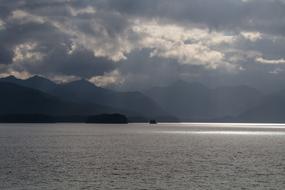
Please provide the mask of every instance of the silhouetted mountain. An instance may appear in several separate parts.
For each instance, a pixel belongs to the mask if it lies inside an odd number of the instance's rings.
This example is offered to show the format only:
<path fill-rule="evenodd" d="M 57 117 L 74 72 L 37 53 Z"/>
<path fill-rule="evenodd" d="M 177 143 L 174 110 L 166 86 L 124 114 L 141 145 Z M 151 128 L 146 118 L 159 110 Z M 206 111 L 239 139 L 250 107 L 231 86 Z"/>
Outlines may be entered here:
<path fill-rule="evenodd" d="M 211 89 L 199 83 L 187 83 L 182 81 L 178 81 L 168 86 L 162 87 L 156 87 L 149 90 L 145 92 L 148 96 L 155 100 L 160 106 L 173 115 L 177 117 L 181 120 L 194 121 L 203 121 L 219 117 L 235 116 L 243 112 L 258 103 L 262 96 L 260 92 L 255 89 L 246 86 L 228 87 L 220 87 L 215 89 Z"/>
<path fill-rule="evenodd" d="M 263 97 L 263 94 L 257 90 L 253 88 L 247 86 L 241 85 L 243 86 L 233 86 L 219 87 L 215 89 L 213 89 L 211 93 L 212 103 L 212 111 L 215 112 L 215 117 L 234 116 L 236 116 L 249 109 L 255 106 L 260 102 Z"/>
<path fill-rule="evenodd" d="M 138 92 L 118 92 L 98 87 L 91 83 L 85 80 L 76 81 L 66 84 L 62 85 L 58 85 L 57 88 L 50 92 L 52 94 L 57 97 L 64 98 L 68 100 L 83 103 L 81 102 L 88 103 L 94 103 L 102 105 L 110 106 L 119 109 L 128 110 L 129 114 L 136 116 L 140 115 L 145 116 L 165 116 L 170 115 L 165 112 L 153 101 L 149 98 Z"/>
<path fill-rule="evenodd" d="M 0 96 L 0 115 L 19 114 L 36 114 L 59 115 L 68 115 L 72 114 L 79 115 L 84 115 L 104 113 L 111 113 L 118 110 L 109 107 L 93 104 L 82 104 L 64 101 L 56 97 L 50 95 L 41 91 L 25 87 L 10 83 L 0 82 L 0 87 L 1 91 Z"/>
<path fill-rule="evenodd" d="M 148 119 L 148 117 L 152 117 L 169 120 L 176 120 L 160 108 L 156 103 L 146 96 L 139 92 L 119 92 L 98 87 L 91 83 L 85 80 L 81 80 L 75 81 L 65 84 L 57 84 L 52 82 L 47 79 L 40 77 L 36 76 L 29 79 L 23 80 L 18 79 L 14 77 L 9 77 L 1 79 L 0 80 L 18 85 L 35 89 L 40 90 L 60 99 L 70 102 L 75 102 L 80 105 L 84 104 L 87 105 L 93 104 L 96 105 L 101 105 L 105 108 L 112 108 L 113 112 L 119 112 L 127 115 L 133 117 L 144 117 Z M 104 108 L 101 113 L 104 113 Z M 107 109 L 108 112 L 111 109 Z"/>
<path fill-rule="evenodd" d="M 14 119 L 21 121 L 29 121 L 34 117 L 36 121 L 45 121 L 49 122 L 58 121 L 72 121 L 85 122 L 89 115 L 120 113 L 127 115 L 132 122 L 147 122 L 150 118 L 154 118 L 158 121 L 177 121 L 176 117 L 182 121 L 209 121 L 254 122 L 285 122 L 285 90 L 273 94 L 265 97 L 257 90 L 246 86 L 220 87 L 211 89 L 199 83 L 187 83 L 182 81 L 178 81 L 168 86 L 162 87 L 156 87 L 145 92 L 151 99 L 139 92 L 119 92 L 98 87 L 91 83 L 85 80 L 80 80 L 65 84 L 57 84 L 41 77 L 36 76 L 29 79 L 21 80 L 14 77 L 9 77 L 0 79 L 0 119 L 8 121 Z"/>
<path fill-rule="evenodd" d="M 243 122 L 273 122 L 273 123 L 277 122 L 284 123 L 285 121 L 285 90 L 283 90 L 278 92 L 271 95 L 266 96 L 264 99 L 262 99 L 258 105 L 241 114 L 237 119 Z"/>
<path fill-rule="evenodd" d="M 31 88 L 40 90 L 44 92 L 49 92 L 56 88 L 57 86 L 57 84 L 45 78 L 38 76 L 34 76 L 25 80 L 18 79 L 13 76 L 8 76 L 10 77 L 2 78 L 1 77 L 0 82 L 8 82 L 22 86 L 28 87 Z"/>
<path fill-rule="evenodd" d="M 177 81 L 179 82 L 174 83 L 169 86 L 163 87 L 156 87 L 151 89 L 146 92 L 147 95 L 157 102 L 160 106 L 173 115 L 181 119 L 192 118 L 200 118 L 204 117 L 205 118 L 210 117 L 210 110 L 206 109 L 211 105 L 210 91 L 208 88 L 200 84 L 196 83 L 189 84 L 182 81 Z"/>

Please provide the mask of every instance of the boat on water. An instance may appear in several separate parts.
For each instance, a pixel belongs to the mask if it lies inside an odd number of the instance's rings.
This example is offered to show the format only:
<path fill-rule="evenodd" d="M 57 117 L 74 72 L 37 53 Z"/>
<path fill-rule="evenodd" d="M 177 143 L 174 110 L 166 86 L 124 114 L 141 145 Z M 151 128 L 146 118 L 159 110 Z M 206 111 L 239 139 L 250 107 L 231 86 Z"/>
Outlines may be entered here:
<path fill-rule="evenodd" d="M 149 124 L 157 124 L 157 121 L 155 120 L 151 120 L 150 119 Z"/>

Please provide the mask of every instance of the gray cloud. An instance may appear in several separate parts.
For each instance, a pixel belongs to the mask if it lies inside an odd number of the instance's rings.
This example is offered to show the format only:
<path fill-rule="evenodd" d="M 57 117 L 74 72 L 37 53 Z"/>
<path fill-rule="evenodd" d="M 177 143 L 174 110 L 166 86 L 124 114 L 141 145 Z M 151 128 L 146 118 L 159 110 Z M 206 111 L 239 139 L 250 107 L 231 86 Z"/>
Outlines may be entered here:
<path fill-rule="evenodd" d="M 264 83 L 272 83 L 283 80 L 282 74 L 285 67 L 283 63 L 285 55 L 285 2 L 280 0 L 181 0 L 176 1 L 168 0 L 146 0 L 142 1 L 124 0 L 84 0 L 80 1 L 70 0 L 14 0 L 16 1 L 2 0 L 0 7 L 0 76 L 7 74 L 16 74 L 24 77 L 35 74 L 40 74 L 57 80 L 69 78 L 86 78 L 100 85 L 120 86 L 124 88 L 146 88 L 152 85 L 158 85 L 167 84 L 179 79 L 191 81 L 200 81 L 212 85 L 224 83 L 257 85 Z"/>

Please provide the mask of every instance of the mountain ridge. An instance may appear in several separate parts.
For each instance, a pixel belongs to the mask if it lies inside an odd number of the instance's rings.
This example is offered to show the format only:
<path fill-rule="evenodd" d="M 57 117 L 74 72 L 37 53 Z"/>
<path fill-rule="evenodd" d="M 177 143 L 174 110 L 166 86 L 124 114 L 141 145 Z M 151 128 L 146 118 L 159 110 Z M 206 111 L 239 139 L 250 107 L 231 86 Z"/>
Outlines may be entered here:
<path fill-rule="evenodd" d="M 88 105 L 88 104 L 99 105 L 112 108 L 115 110 L 121 110 L 121 112 L 128 115 L 132 117 L 142 117 L 147 118 L 151 117 L 164 118 L 170 118 L 175 119 L 171 115 L 167 113 L 156 104 L 156 103 L 146 96 L 139 92 L 118 92 L 108 89 L 101 88 L 86 80 L 82 80 L 74 81 L 69 83 L 61 84 L 57 84 L 42 77 L 37 76 L 27 79 L 23 80 L 12 77 L 8 77 L 0 79 L 3 82 L 10 83 L 29 88 L 35 89 L 53 96 L 65 101 Z"/>
<path fill-rule="evenodd" d="M 230 117 L 237 116 L 243 112 L 256 105 L 260 100 L 263 96 L 263 94 L 257 90 L 253 88 L 244 85 L 242 86 L 223 86 L 215 88 L 210 88 L 202 84 L 198 83 L 188 83 L 184 81 L 179 81 L 171 84 L 167 86 L 159 87 L 155 87 L 143 92 L 154 100 L 167 111 L 173 115 L 184 121 L 200 120 L 205 121 L 214 118 Z"/>
<path fill-rule="evenodd" d="M 11 112 L 11 108 L 20 112 L 38 114 L 47 114 L 51 113 L 60 114 L 76 114 L 85 115 L 89 114 L 120 113 L 125 114 L 137 121 L 146 121 L 150 118 L 159 118 L 163 121 L 188 121 L 203 122 L 207 121 L 250 122 L 285 122 L 285 95 L 285 89 L 269 95 L 265 95 L 256 89 L 245 85 L 233 86 L 222 86 L 214 88 L 210 88 L 200 83 L 188 83 L 184 81 L 177 81 L 167 86 L 159 87 L 154 87 L 141 93 L 137 91 L 127 92 L 119 92 L 109 89 L 99 87 L 88 81 L 83 79 L 63 84 L 58 84 L 42 77 L 36 76 L 23 80 L 11 76 L 0 79 L 0 85 L 2 92 L 0 101 L 1 105 L 0 114 L 15 113 L 18 112 Z M 25 102 L 31 103 L 19 107 L 17 102 L 22 95 Z M 28 107 L 35 112 L 27 112 L 20 107 Z"/>

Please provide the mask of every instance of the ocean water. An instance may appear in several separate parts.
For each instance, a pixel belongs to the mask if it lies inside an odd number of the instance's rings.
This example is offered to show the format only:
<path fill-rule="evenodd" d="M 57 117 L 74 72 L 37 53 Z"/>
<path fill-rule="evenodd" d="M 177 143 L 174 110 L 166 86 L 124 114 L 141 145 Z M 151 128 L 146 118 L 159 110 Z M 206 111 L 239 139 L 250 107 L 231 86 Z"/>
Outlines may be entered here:
<path fill-rule="evenodd" d="M 285 125 L 233 124 L 165 124 L 153 125 L 145 124 L 111 125 L 63 124 L 0 124 L 0 190 L 17 190 L 60 189 L 133 189 L 169 189 L 173 190 L 192 189 L 285 189 Z"/>

